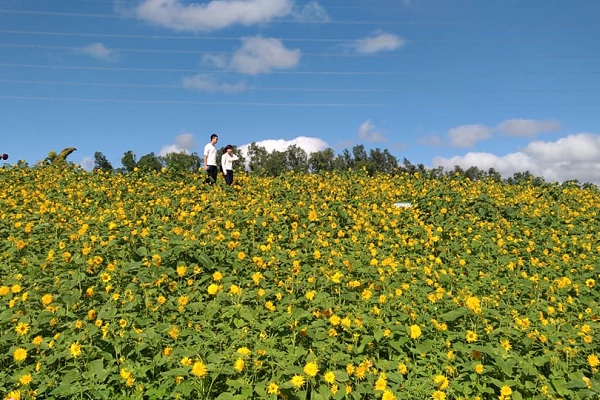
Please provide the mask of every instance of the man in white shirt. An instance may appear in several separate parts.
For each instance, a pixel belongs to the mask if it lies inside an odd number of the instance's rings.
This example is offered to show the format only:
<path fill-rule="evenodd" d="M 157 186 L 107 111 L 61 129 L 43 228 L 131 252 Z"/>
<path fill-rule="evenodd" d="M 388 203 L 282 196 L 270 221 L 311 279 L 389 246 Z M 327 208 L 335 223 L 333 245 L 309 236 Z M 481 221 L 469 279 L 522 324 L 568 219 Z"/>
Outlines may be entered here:
<path fill-rule="evenodd" d="M 237 155 L 233 154 L 233 146 L 228 144 L 225 148 L 226 151 L 223 154 L 221 158 L 221 164 L 224 177 L 227 185 L 231 185 L 233 182 L 233 162 L 239 159 Z"/>
<path fill-rule="evenodd" d="M 210 137 L 210 142 L 205 145 L 204 150 L 204 168 L 207 172 L 208 175 L 205 182 L 211 184 L 216 183 L 217 179 L 218 172 L 217 161 L 217 150 L 215 146 L 218 140 L 218 135 L 212 134 Z"/>

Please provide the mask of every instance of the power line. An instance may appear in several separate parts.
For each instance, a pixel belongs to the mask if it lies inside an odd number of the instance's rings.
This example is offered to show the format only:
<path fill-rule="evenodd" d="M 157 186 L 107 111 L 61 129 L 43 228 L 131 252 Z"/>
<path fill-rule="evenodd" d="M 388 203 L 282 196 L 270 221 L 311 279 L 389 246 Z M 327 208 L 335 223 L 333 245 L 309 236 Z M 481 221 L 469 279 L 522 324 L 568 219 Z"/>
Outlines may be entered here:
<path fill-rule="evenodd" d="M 436 102 L 422 102 L 411 100 L 399 103 L 303 103 L 281 102 L 234 102 L 171 100 L 142 100 L 111 98 L 100 98 L 62 97 L 0 95 L 0 100 L 43 101 L 49 101 L 54 102 L 58 101 L 69 102 L 137 104 L 160 104 L 183 105 L 223 106 L 272 107 L 297 107 L 306 108 L 317 107 L 340 108 L 369 108 L 403 106 L 432 107 L 451 107 L 455 106 L 482 107 L 518 107 L 531 106 L 540 107 L 544 106 L 585 107 L 596 107 L 600 106 L 600 102 L 593 102 L 585 101 L 568 103 L 564 102 L 557 103 L 551 102 L 486 102 L 478 101 L 474 102 L 458 101 Z"/>
<path fill-rule="evenodd" d="M 234 54 L 234 51 L 219 51 L 171 49 L 118 48 L 112 48 L 109 50 L 113 52 L 132 53 L 180 54 L 212 54 L 225 55 Z M 375 54 L 335 53 L 304 53 L 303 51 L 302 56 L 317 57 L 358 57 L 356 58 L 371 57 L 406 58 L 423 58 L 423 55 L 391 54 L 383 54 L 379 53 Z M 78 52 L 84 51 L 85 47 L 47 45 L 0 43 L 0 47 L 11 48 L 58 50 Z M 529 54 L 525 56 L 519 55 L 520 59 L 591 59 L 600 57 L 600 54 L 572 55 Z M 439 58 L 443 59 L 454 58 L 464 58 L 465 54 L 454 54 L 450 58 L 447 54 L 437 57 L 427 56 L 426 59 Z M 498 54 L 500 55 L 488 56 L 477 55 L 479 59 L 505 59 L 508 55 Z"/>
<path fill-rule="evenodd" d="M 317 20 L 296 20 L 292 18 L 286 19 L 274 19 L 270 22 L 275 23 L 314 24 L 349 25 L 374 25 L 379 26 L 386 25 L 429 26 L 458 25 L 468 26 L 479 25 L 490 25 L 490 21 L 480 20 L 458 21 L 418 21 L 398 20 L 394 21 L 388 20 L 341 20 L 329 19 L 325 21 Z M 11 9 L 0 9 L 0 14 L 26 15 L 43 16 L 51 16 L 83 18 L 122 19 L 127 16 L 116 14 L 82 13 L 47 11 Z M 538 25 L 543 24 L 548 27 L 559 28 L 565 29 L 570 27 L 580 25 L 576 20 L 571 23 L 564 21 L 551 22 L 549 21 L 535 21 Z M 528 23 L 516 23 L 501 23 L 503 27 L 509 27 L 528 26 Z"/>
<path fill-rule="evenodd" d="M 140 67 L 114 67 L 92 66 L 55 65 L 44 64 L 0 63 L 0 67 L 29 68 L 52 69 L 77 70 L 117 71 L 142 72 L 179 72 L 202 73 L 234 73 L 238 74 L 239 72 L 235 70 L 209 70 L 182 68 L 162 68 Z M 382 71 L 270 71 L 269 74 L 302 75 L 346 75 L 350 76 L 355 75 L 391 75 L 394 73 Z"/>
<path fill-rule="evenodd" d="M 89 66 L 62 65 L 40 64 L 10 63 L 0 63 L 0 67 L 13 68 L 72 70 L 118 71 L 129 72 L 181 72 L 190 73 L 227 74 L 232 73 L 239 74 L 239 71 L 233 70 L 223 70 L 180 68 L 131 67 Z M 446 71 L 444 75 L 455 76 L 489 76 L 512 75 L 577 75 L 586 74 L 595 75 L 600 74 L 600 70 L 596 71 L 548 71 L 544 70 L 530 71 L 503 71 L 484 71 L 478 72 L 468 71 L 464 73 L 459 73 L 455 71 Z M 289 75 L 330 75 L 351 76 L 355 75 L 366 76 L 413 76 L 416 74 L 412 71 L 289 71 L 279 71 L 273 70 L 268 74 Z"/>
<path fill-rule="evenodd" d="M 29 35 L 52 36 L 88 37 L 114 38 L 135 39 L 160 40 L 192 40 L 196 41 L 201 40 L 228 41 L 241 41 L 245 36 L 204 36 L 162 35 L 121 34 L 103 33 L 64 32 L 54 31 L 34 31 L 12 30 L 0 30 L 0 33 L 9 34 Z M 346 42 L 350 43 L 356 41 L 353 39 L 315 38 L 288 38 L 276 38 L 281 40 L 290 41 L 315 42 Z"/>
<path fill-rule="evenodd" d="M 182 89 L 185 87 L 180 84 L 145 84 L 123 83 L 87 82 L 52 81 L 46 80 L 32 80 L 4 79 L 0 78 L 0 83 L 19 84 L 42 85 L 67 86 L 80 86 L 103 87 L 137 88 L 146 89 Z M 296 87 L 246 87 L 243 91 L 279 91 L 302 92 L 353 92 L 366 93 L 395 92 L 398 90 L 388 89 L 350 88 L 318 88 Z"/>
<path fill-rule="evenodd" d="M 150 100 L 146 99 L 142 100 L 111 98 L 102 98 L 60 97 L 34 96 L 22 96 L 0 95 L 0 99 L 9 100 L 46 101 L 81 102 L 94 103 L 116 103 L 139 104 L 160 104 L 183 105 L 227 106 L 246 106 L 271 107 L 275 106 L 288 107 L 322 107 L 343 108 L 384 107 L 388 104 L 366 103 L 316 103 L 264 102 L 230 102 L 179 100 Z"/>
<path fill-rule="evenodd" d="M 71 82 L 67 81 L 33 80 L 5 79 L 0 78 L 0 83 L 38 85 L 69 86 L 77 86 L 100 87 L 152 89 L 189 89 L 180 84 L 146 84 L 124 83 L 88 82 Z M 344 92 L 367 93 L 397 93 L 418 91 L 421 92 L 422 88 L 408 88 L 404 87 L 396 89 L 346 88 L 319 88 L 297 87 L 254 87 L 250 86 L 243 89 L 243 91 L 287 92 Z M 482 94 L 493 93 L 577 93 L 600 92 L 600 88 L 593 88 L 587 87 L 579 89 L 470 89 L 467 88 L 463 89 L 453 90 L 454 93 L 478 93 Z M 442 91 L 448 90 L 440 86 L 437 90 Z M 428 89 L 434 93 L 437 89 Z"/>
<path fill-rule="evenodd" d="M 183 35 L 132 34 L 76 32 L 52 31 L 7 30 L 0 30 L 0 34 L 50 36 L 81 37 L 104 38 L 131 39 L 160 40 L 172 40 L 195 41 L 205 40 L 218 41 L 234 41 L 239 42 L 247 36 L 211 36 Z M 490 40 L 485 38 L 465 38 L 457 39 L 439 38 L 435 39 L 431 38 L 411 38 L 406 40 L 411 43 L 434 43 L 445 44 L 449 43 L 490 44 Z M 334 43 L 355 43 L 357 39 L 329 38 L 278 37 L 270 36 L 268 37 L 288 42 L 311 42 Z M 495 39 L 493 43 L 498 43 L 520 45 L 541 43 L 532 41 L 530 37 L 525 38 L 499 40 Z M 540 40 L 544 43 L 550 39 L 546 37 Z"/>

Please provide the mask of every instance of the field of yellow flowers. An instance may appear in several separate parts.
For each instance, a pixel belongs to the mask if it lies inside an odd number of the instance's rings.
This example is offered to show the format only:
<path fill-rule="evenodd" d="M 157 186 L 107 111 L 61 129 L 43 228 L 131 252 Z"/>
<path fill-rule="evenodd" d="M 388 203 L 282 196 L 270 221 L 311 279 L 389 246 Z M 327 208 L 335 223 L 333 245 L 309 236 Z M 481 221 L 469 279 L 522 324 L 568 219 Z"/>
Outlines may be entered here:
<path fill-rule="evenodd" d="M 600 397 L 599 293 L 597 283 L 600 278 L 600 191 L 595 187 L 552 184 L 510 184 L 488 180 L 473 182 L 460 176 L 429 180 L 417 175 L 369 176 L 359 171 L 327 175 L 289 174 L 276 178 L 238 177 L 237 186 L 205 186 L 201 172 L 182 178 L 168 174 L 105 174 L 68 167 L 5 168 L 0 169 L 0 394 L 4 399 L 246 399 L 250 398 L 325 399 L 579 399 Z M 412 208 L 395 207 L 396 202 L 411 202 Z"/>

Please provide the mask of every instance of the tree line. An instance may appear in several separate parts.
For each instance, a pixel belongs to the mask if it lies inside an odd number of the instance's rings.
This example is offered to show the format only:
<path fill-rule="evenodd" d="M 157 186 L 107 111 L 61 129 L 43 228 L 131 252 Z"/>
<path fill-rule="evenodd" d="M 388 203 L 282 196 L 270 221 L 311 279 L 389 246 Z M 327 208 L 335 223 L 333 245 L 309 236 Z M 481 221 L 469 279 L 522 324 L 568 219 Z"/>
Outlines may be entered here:
<path fill-rule="evenodd" d="M 535 185 L 545 184 L 545 179 L 533 175 L 528 171 L 515 173 L 512 177 L 503 179 L 500 173 L 493 168 L 484 170 L 474 166 L 464 169 L 457 165 L 453 170 L 444 170 L 443 167 L 427 168 L 422 164 L 413 164 L 404 157 L 401 163 L 386 149 L 375 148 L 367 151 L 363 145 L 356 145 L 351 150 L 345 149 L 337 156 L 330 147 L 310 154 L 297 145 L 291 145 L 285 150 L 269 150 L 253 141 L 247 149 L 247 160 L 234 145 L 234 153 L 238 155 L 239 159 L 234 167 L 239 172 L 257 176 L 274 177 L 290 172 L 303 173 L 318 173 L 355 170 L 364 171 L 371 176 L 376 174 L 417 173 L 424 177 L 435 179 L 451 176 L 461 176 L 475 181 L 486 179 L 497 181 L 504 181 L 511 184 L 529 182 Z M 121 159 L 121 167 L 115 169 L 101 152 L 94 153 L 94 170 L 110 171 L 125 173 L 136 171 L 147 172 L 157 172 L 165 170 L 177 174 L 184 174 L 197 171 L 202 168 L 203 161 L 201 156 L 196 153 L 178 152 L 159 156 L 153 153 L 146 154 L 138 159 L 132 151 L 126 151 Z M 562 183 L 586 188 L 592 185 L 588 183 L 582 184 L 575 180 Z M 219 156 L 226 150 L 223 146 L 218 151 Z"/>

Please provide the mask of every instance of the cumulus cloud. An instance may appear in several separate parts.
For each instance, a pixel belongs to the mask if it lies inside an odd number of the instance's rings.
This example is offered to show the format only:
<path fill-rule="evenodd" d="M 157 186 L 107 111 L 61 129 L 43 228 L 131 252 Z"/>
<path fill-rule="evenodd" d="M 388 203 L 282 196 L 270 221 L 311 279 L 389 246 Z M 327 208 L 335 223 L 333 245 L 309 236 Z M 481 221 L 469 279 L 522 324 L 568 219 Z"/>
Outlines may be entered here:
<path fill-rule="evenodd" d="M 564 137 L 554 142 L 544 141 L 533 141 L 521 151 L 500 156 L 489 153 L 482 153 L 470 152 L 463 156 L 458 156 L 449 158 L 437 157 L 433 160 L 434 167 L 440 166 L 446 169 L 451 170 L 457 165 L 464 169 L 474 166 L 486 171 L 492 167 L 505 178 L 510 177 L 519 172 L 529 172 L 535 176 L 543 177 L 547 181 L 556 181 L 577 180 L 581 182 L 588 182 L 600 185 L 600 135 L 589 133 L 580 133 Z"/>
<path fill-rule="evenodd" d="M 295 145 L 303 149 L 309 155 L 314 152 L 321 151 L 329 147 L 326 142 L 318 138 L 312 137 L 300 136 L 291 140 L 277 139 L 269 139 L 255 142 L 256 145 L 263 147 L 269 152 L 275 151 L 286 151 L 290 146 Z M 247 153 L 250 143 L 239 146 L 238 148 L 241 154 L 246 158 L 248 153 Z"/>
<path fill-rule="evenodd" d="M 354 44 L 354 47 L 357 53 L 364 54 L 372 54 L 384 51 L 389 51 L 397 49 L 405 45 L 405 40 L 397 35 L 385 32 L 381 32 L 372 36 L 357 40 Z"/>
<path fill-rule="evenodd" d="M 117 61 L 118 57 L 117 53 L 107 48 L 104 44 L 100 43 L 94 43 L 89 45 L 82 48 L 81 51 L 85 54 L 97 59 L 109 62 Z"/>
<path fill-rule="evenodd" d="M 196 146 L 192 133 L 186 133 L 179 135 L 175 138 L 175 142 L 172 144 L 166 145 L 162 147 L 159 153 L 160 156 L 164 156 L 169 153 L 178 153 L 182 152 L 186 153 L 190 153 Z"/>
<path fill-rule="evenodd" d="M 536 136 L 541 133 L 555 132 L 560 129 L 560 123 L 555 120 L 540 121 L 531 119 L 511 119 L 501 122 L 496 128 L 499 132 L 507 135 L 531 137 Z"/>
<path fill-rule="evenodd" d="M 139 18 L 154 24 L 179 31 L 189 31 L 193 32 L 218 30 L 235 25 L 242 25 L 247 26 L 267 23 L 273 19 L 282 17 L 291 13 L 293 8 L 293 0 L 215 0 L 204 3 L 187 3 L 180 0 L 145 0 L 135 9 L 134 14 Z"/>
<path fill-rule="evenodd" d="M 560 139 L 554 142 L 535 141 L 529 144 L 523 151 L 543 163 L 569 162 L 575 160 L 582 162 L 596 161 L 600 162 L 600 135 L 596 135 L 588 133 L 574 134 Z"/>
<path fill-rule="evenodd" d="M 328 22 L 330 19 L 328 14 L 324 8 L 316 1 L 312 1 L 299 8 L 294 9 L 292 16 L 296 21 L 305 22 Z"/>
<path fill-rule="evenodd" d="M 375 125 L 371 124 L 371 120 L 367 120 L 359 127 L 358 131 L 358 135 L 361 140 L 369 142 L 382 142 L 386 141 L 385 137 L 382 133 L 377 131 Z"/>
<path fill-rule="evenodd" d="M 279 39 L 258 37 L 248 37 L 243 39 L 242 47 L 234 53 L 230 63 L 232 68 L 238 72 L 246 74 L 254 75 L 262 73 L 267 73 L 274 69 L 283 69 L 295 67 L 298 63 L 300 59 L 300 50 L 296 49 L 292 50 L 287 49 Z"/>
<path fill-rule="evenodd" d="M 463 125 L 449 130 L 448 133 L 453 146 L 468 148 L 472 147 L 477 142 L 491 137 L 491 129 L 483 125 L 473 124 L 475 125 Z"/>
<path fill-rule="evenodd" d="M 182 84 L 184 88 L 208 92 L 217 92 L 232 93 L 241 92 L 247 89 L 245 82 L 228 83 L 219 81 L 213 76 L 209 74 L 198 74 L 190 77 L 184 77 L 182 80 Z"/>

